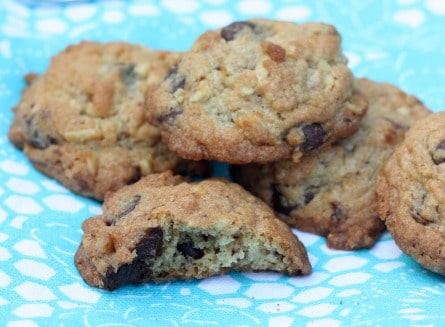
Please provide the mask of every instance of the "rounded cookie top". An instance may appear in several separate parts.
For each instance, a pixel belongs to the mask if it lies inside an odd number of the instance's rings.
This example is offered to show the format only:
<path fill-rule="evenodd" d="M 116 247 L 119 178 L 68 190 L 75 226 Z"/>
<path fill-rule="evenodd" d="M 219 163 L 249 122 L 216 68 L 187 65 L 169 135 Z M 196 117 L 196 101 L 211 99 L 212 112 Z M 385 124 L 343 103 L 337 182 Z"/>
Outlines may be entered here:
<path fill-rule="evenodd" d="M 112 289 L 129 282 L 142 283 L 151 280 L 158 281 L 195 278 L 200 278 L 223 273 L 229 270 L 274 270 L 292 275 L 307 274 L 312 270 L 304 246 L 285 224 L 276 217 L 273 212 L 264 202 L 248 193 L 240 186 L 223 179 L 209 179 L 199 182 L 190 182 L 181 177 L 166 172 L 161 174 L 152 174 L 115 192 L 108 193 L 105 199 L 102 214 L 87 220 L 83 223 L 84 236 L 76 255 L 76 264 L 85 280 L 92 285 L 108 289 Z"/>
<path fill-rule="evenodd" d="M 419 263 L 428 269 L 441 274 L 445 274 L 445 133 L 445 112 L 437 112 L 417 122 L 407 133 L 404 141 L 387 162 L 378 179 L 377 194 L 379 201 L 379 212 L 393 238 L 402 251 L 411 256 Z"/>
<path fill-rule="evenodd" d="M 84 42 L 69 47 L 53 57 L 47 71 L 41 75 L 28 75 L 29 86 L 25 89 L 20 103 L 14 108 L 15 116 L 9 132 L 9 138 L 17 146 L 23 149 L 35 166 L 46 174 L 59 180 L 73 190 L 81 194 L 102 199 L 107 190 L 114 190 L 147 174 L 175 168 L 179 160 L 161 140 L 159 129 L 145 121 L 143 106 L 143 93 L 147 85 L 160 82 L 168 69 L 177 59 L 178 54 L 159 51 L 154 51 L 138 45 L 117 42 L 104 44 L 93 42 Z"/>
<path fill-rule="evenodd" d="M 282 217 L 286 222 L 300 229 L 326 236 L 328 246 L 335 249 L 351 250 L 372 246 L 385 228 L 377 213 L 377 201 L 375 195 L 375 185 L 378 174 L 387 159 L 402 140 L 406 131 L 415 121 L 428 115 L 430 111 L 416 98 L 405 93 L 393 85 L 375 82 L 365 79 L 358 79 L 355 86 L 368 98 L 369 104 L 368 110 L 355 134 L 337 142 L 323 152 L 305 157 L 297 164 L 288 160 L 261 167 L 249 166 L 241 169 L 240 179 L 242 183 L 265 199 Z"/>
<path fill-rule="evenodd" d="M 361 117 L 366 110 L 366 100 L 353 87 L 353 79 L 340 46 L 341 37 L 333 26 L 320 23 L 307 23 L 299 25 L 289 22 L 260 19 L 233 23 L 219 30 L 206 32 L 198 38 L 189 52 L 184 53 L 178 64 L 172 67 L 159 87 L 148 88 L 146 96 L 147 117 L 152 123 L 160 126 L 163 138 L 171 150 L 183 157 L 196 160 L 209 159 L 238 164 L 254 162 L 263 163 L 289 158 L 298 161 L 303 154 L 321 148 L 326 144 L 355 132 Z"/>

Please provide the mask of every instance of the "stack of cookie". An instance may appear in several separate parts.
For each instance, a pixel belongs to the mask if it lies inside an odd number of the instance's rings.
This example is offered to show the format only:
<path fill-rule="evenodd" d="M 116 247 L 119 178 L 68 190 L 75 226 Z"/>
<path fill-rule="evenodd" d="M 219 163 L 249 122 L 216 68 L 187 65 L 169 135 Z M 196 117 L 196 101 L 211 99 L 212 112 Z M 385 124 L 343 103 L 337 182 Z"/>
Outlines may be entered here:
<path fill-rule="evenodd" d="M 375 186 L 377 178 L 384 164 L 414 122 L 430 113 L 417 99 L 390 85 L 353 77 L 341 48 L 341 37 L 333 26 L 320 23 L 295 24 L 290 22 L 255 19 L 233 23 L 219 30 L 207 32 L 200 36 L 189 51 L 182 53 L 154 51 L 138 46 L 121 43 L 102 44 L 86 42 L 68 48 L 53 59 L 47 72 L 41 76 L 29 78 L 29 85 L 15 110 L 15 118 L 9 133 L 11 141 L 24 150 L 37 169 L 57 179 L 77 193 L 104 201 L 104 214 L 84 221 L 84 236 L 76 256 L 76 264 L 85 280 L 92 285 L 112 290 L 125 283 L 207 277 L 230 270 L 274 270 L 292 275 L 307 274 L 311 269 L 306 250 L 289 228 L 293 227 L 326 236 L 329 247 L 348 250 L 371 247 L 385 228 L 378 214 Z M 231 164 L 234 183 L 219 179 L 191 182 L 170 172 L 206 177 L 209 160 Z"/>
<path fill-rule="evenodd" d="M 182 157 L 195 160 L 217 160 L 239 165 L 233 167 L 233 179 L 269 204 L 285 222 L 301 230 L 327 236 L 327 245 L 336 249 L 351 250 L 371 247 L 385 228 L 378 214 L 375 187 L 376 179 L 383 164 L 403 138 L 406 130 L 417 120 L 429 114 L 429 110 L 415 98 L 390 85 L 362 79 L 355 80 L 347 66 L 341 50 L 340 36 L 333 26 L 318 23 L 296 24 L 285 22 L 261 20 L 252 20 L 245 22 L 236 22 L 220 30 L 204 33 L 171 71 L 161 85 L 149 88 L 146 93 L 146 113 L 149 121 L 160 127 L 163 139 L 170 149 Z"/>

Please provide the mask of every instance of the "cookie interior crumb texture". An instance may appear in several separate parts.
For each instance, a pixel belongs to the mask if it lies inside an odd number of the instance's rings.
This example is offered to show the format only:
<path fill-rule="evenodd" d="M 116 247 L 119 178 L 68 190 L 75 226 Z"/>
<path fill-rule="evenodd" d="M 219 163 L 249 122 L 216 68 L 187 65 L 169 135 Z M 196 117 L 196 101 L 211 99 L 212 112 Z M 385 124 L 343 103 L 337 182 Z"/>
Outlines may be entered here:
<path fill-rule="evenodd" d="M 128 283 L 160 282 L 180 279 L 201 278 L 222 274 L 231 270 L 244 271 L 257 271 L 270 270 L 292 275 L 309 274 L 311 270 L 305 247 L 292 232 L 288 226 L 275 217 L 271 209 L 262 201 L 243 190 L 240 186 L 222 179 L 210 179 L 199 182 L 188 183 L 184 178 L 175 176 L 168 172 L 148 176 L 135 183 L 107 196 L 104 203 L 104 210 L 102 215 L 86 220 L 83 225 L 84 235 L 75 257 L 76 264 L 84 279 L 91 285 L 105 289 L 112 290 Z"/>

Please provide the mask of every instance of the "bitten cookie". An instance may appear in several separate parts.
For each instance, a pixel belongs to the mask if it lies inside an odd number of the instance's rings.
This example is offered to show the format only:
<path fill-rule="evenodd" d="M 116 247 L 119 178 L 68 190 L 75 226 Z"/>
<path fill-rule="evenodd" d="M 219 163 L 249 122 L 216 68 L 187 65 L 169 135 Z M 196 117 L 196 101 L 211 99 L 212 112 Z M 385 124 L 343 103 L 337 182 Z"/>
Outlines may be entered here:
<path fill-rule="evenodd" d="M 122 43 L 107 43 L 84 42 L 70 46 L 53 58 L 46 72 L 42 75 L 27 75 L 29 86 L 24 91 L 21 101 L 14 109 L 15 117 L 9 131 L 9 138 L 17 147 L 22 148 L 35 167 L 44 173 L 60 181 L 75 192 L 102 200 L 107 190 L 115 190 L 150 173 L 187 167 L 188 163 L 174 155 L 162 141 L 158 128 L 146 122 L 143 107 L 143 93 L 147 85 L 160 82 L 168 69 L 177 60 L 178 54 L 147 49 L 141 46 Z M 200 170 L 200 164 L 189 163 L 191 167 Z"/>
<path fill-rule="evenodd" d="M 298 164 L 288 161 L 283 161 L 265 166 L 250 166 L 234 168 L 235 179 L 269 203 L 277 212 L 281 213 L 283 220 L 299 229 L 326 236 L 328 246 L 337 249 L 350 250 L 371 247 L 384 230 L 384 225 L 380 219 L 377 210 L 377 201 L 375 195 L 375 185 L 378 174 L 387 159 L 402 140 L 407 129 L 417 120 L 428 115 L 429 111 L 418 99 L 403 92 L 396 87 L 385 83 L 378 83 L 365 79 L 357 79 L 356 84 L 361 93 L 368 98 L 369 108 L 361 123 L 357 133 L 336 143 L 323 152 L 303 158 Z"/>
<path fill-rule="evenodd" d="M 272 270 L 291 275 L 307 274 L 311 272 L 306 250 L 287 225 L 274 216 L 273 212 L 265 203 L 248 193 L 240 186 L 222 179 L 212 179 L 190 183 L 182 177 L 174 176 L 169 172 L 147 176 L 134 184 L 107 195 L 103 205 L 103 214 L 86 220 L 83 224 L 84 235 L 75 257 L 75 263 L 86 282 L 93 286 L 111 290 L 128 283 L 158 282 L 181 279 L 200 278 L 221 274 L 231 270 L 249 271 L 264 270 Z"/>
<path fill-rule="evenodd" d="M 170 69 L 161 85 L 148 88 L 145 96 L 148 119 L 154 124 L 160 126 L 163 138 L 171 150 L 186 158 L 195 160 L 208 159 L 237 164 L 271 162 L 287 158 L 297 161 L 306 153 L 320 149 L 325 145 L 355 132 L 367 106 L 365 99 L 353 89 L 353 78 L 340 47 L 341 37 L 333 26 L 320 23 L 307 23 L 299 25 L 289 22 L 255 19 L 247 21 L 233 23 L 219 30 L 206 32 L 198 38 L 190 51 L 184 54 L 179 62 Z"/>
<path fill-rule="evenodd" d="M 404 141 L 387 162 L 379 177 L 377 187 L 377 194 L 379 202 L 379 212 L 393 238 L 402 251 L 411 256 L 419 263 L 426 268 L 437 273 L 445 274 L 445 231 L 444 227 L 445 215 L 445 112 L 438 112 L 416 123 L 407 133 Z"/>

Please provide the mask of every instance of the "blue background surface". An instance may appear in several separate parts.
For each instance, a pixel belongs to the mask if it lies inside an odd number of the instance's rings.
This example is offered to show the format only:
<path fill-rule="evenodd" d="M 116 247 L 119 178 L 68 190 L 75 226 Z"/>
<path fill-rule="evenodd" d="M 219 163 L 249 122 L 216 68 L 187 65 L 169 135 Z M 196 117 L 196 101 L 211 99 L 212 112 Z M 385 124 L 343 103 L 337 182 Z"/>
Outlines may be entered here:
<path fill-rule="evenodd" d="M 73 264 L 73 257 L 82 235 L 80 227 L 83 220 L 100 212 L 100 204 L 73 194 L 56 182 L 35 171 L 24 155 L 9 143 L 6 134 L 12 119 L 11 108 L 19 102 L 24 75 L 29 72 L 44 72 L 51 57 L 68 45 L 84 40 L 112 41 L 117 40 L 143 44 L 151 48 L 173 50 L 187 50 L 197 36 L 207 29 L 216 28 L 237 20 L 259 17 L 291 20 L 296 22 L 319 21 L 334 24 L 343 37 L 343 48 L 355 75 L 392 83 L 417 96 L 434 112 L 445 108 L 445 0 L 354 1 L 249 1 L 208 0 L 204 1 L 86 1 L 59 6 L 7 0 L 0 3 L 0 325 L 13 326 L 333 326 L 415 326 L 438 325 L 445 319 L 445 279 L 423 269 L 399 250 L 389 234 L 385 234 L 373 249 L 354 252 L 334 251 L 327 248 L 323 237 L 302 233 L 297 234 L 307 247 L 314 268 L 312 276 L 292 278 L 272 273 L 234 273 L 204 280 L 126 287 L 110 293 L 88 287 L 82 280 Z"/>

